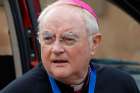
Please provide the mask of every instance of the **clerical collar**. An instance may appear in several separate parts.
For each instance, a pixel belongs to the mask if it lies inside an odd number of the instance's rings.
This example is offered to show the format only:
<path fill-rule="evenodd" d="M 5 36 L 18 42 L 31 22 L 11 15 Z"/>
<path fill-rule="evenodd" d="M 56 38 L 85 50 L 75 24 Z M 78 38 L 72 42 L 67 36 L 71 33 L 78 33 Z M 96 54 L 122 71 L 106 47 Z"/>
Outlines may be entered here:
<path fill-rule="evenodd" d="M 74 91 L 78 91 L 83 89 L 82 88 L 84 84 L 84 82 L 81 83 L 77 85 L 71 85 L 69 86 L 73 87 Z"/>
<path fill-rule="evenodd" d="M 95 68 L 92 68 L 91 66 L 89 73 L 90 73 L 89 84 L 88 93 L 94 93 L 96 80 L 96 72 Z M 51 85 L 53 93 L 61 93 L 61 89 L 60 91 L 59 87 L 54 79 L 50 76 L 49 77 L 49 78 Z"/>

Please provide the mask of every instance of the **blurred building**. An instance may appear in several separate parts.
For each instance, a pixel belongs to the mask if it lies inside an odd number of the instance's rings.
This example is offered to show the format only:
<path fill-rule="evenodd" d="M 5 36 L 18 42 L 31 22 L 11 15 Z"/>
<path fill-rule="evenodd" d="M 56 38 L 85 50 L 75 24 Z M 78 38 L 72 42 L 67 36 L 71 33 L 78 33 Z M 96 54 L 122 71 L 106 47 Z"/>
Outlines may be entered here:
<path fill-rule="evenodd" d="M 140 43 L 137 42 L 140 41 L 139 35 L 140 37 L 140 27 L 139 23 L 138 23 L 128 15 L 116 6 L 112 5 L 114 4 L 109 3 L 104 0 L 92 0 L 94 1 L 85 0 L 89 3 L 96 9 L 97 13 L 99 16 L 99 20 L 100 30 L 103 35 L 103 40 L 101 45 L 99 49 L 98 50 L 96 57 L 101 58 L 111 58 L 128 60 L 132 60 L 139 61 L 140 59 Z M 12 55 L 12 51 L 9 34 L 10 34 L 7 21 L 5 10 L 1 3 L 0 10 L 0 50 L 0 55 Z M 40 0 L 41 2 L 42 9 L 46 6 L 55 1 L 56 0 Z"/>

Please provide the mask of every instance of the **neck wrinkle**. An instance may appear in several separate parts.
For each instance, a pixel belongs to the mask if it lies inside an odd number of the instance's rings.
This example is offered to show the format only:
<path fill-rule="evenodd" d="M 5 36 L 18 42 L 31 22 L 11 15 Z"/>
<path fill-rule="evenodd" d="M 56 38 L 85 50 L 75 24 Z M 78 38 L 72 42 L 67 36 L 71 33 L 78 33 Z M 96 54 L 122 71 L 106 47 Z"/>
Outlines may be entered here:
<path fill-rule="evenodd" d="M 84 84 L 85 81 L 87 76 L 88 76 L 88 71 L 90 70 L 87 70 L 84 74 L 82 78 L 81 76 L 81 78 L 76 80 L 72 83 L 69 85 L 75 85 L 73 86 L 78 85 Z M 72 78 L 71 80 L 73 80 Z"/>

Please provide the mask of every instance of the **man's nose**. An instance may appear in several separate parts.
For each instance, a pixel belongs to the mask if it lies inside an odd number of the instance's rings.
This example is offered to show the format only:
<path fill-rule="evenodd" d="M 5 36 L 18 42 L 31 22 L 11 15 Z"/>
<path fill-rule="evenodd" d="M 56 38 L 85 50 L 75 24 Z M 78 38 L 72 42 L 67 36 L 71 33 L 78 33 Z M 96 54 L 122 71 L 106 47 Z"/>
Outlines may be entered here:
<path fill-rule="evenodd" d="M 52 46 L 52 52 L 57 55 L 62 54 L 64 51 L 64 49 L 62 45 L 61 45 L 59 41 L 58 41 L 54 42 L 54 44 Z"/>

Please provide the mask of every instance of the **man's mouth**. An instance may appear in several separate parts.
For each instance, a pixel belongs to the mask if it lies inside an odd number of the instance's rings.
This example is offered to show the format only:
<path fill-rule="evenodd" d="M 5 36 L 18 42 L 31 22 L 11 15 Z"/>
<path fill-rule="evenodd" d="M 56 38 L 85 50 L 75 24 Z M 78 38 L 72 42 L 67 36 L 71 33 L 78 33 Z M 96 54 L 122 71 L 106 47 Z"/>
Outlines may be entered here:
<path fill-rule="evenodd" d="M 68 63 L 68 60 L 64 60 L 58 59 L 60 60 L 52 60 L 53 63 Z"/>

